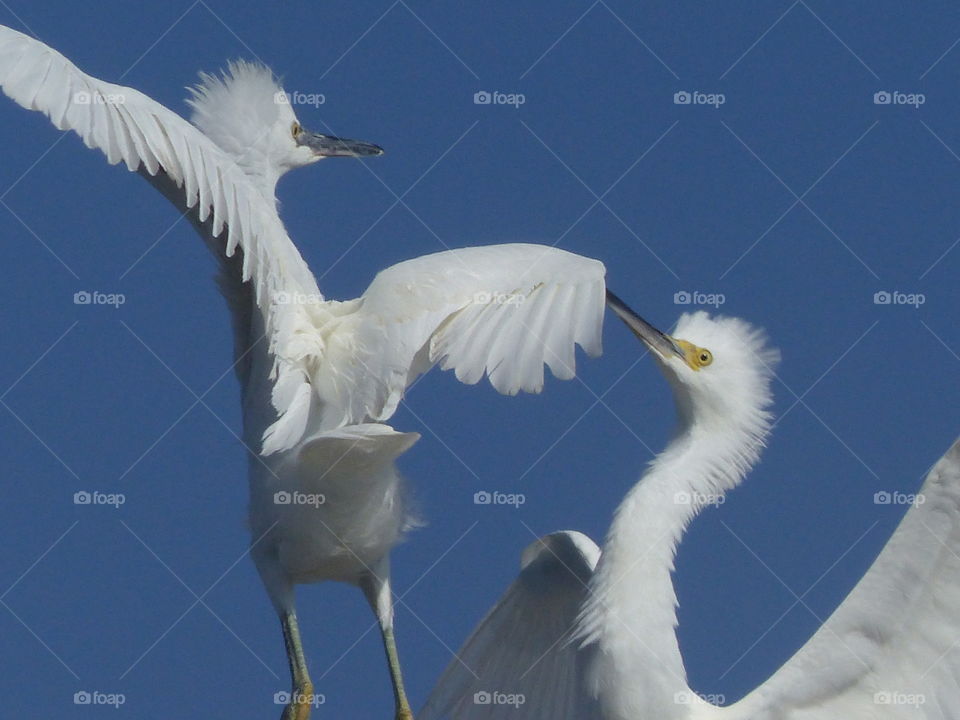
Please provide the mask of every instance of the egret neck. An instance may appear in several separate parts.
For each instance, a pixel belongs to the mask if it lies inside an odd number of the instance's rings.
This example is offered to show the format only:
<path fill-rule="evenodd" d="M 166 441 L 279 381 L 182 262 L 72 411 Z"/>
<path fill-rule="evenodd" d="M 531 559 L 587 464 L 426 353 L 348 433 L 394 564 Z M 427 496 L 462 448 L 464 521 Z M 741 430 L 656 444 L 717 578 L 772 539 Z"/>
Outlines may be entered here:
<path fill-rule="evenodd" d="M 769 396 L 762 392 L 741 397 L 742 402 L 717 404 L 704 374 L 712 369 L 708 367 L 693 373 L 670 358 L 654 354 L 673 388 L 679 421 L 679 430 L 664 452 L 657 456 L 639 482 L 630 490 L 615 513 L 597 570 L 590 582 L 590 595 L 579 616 L 577 635 L 588 652 L 587 690 L 601 701 L 607 719 L 623 720 L 653 717 L 664 720 L 689 716 L 689 703 L 700 701 L 690 693 L 676 636 L 678 602 L 671 576 L 678 544 L 689 522 L 707 505 L 719 504 L 727 491 L 736 487 L 756 462 L 770 427 Z"/>

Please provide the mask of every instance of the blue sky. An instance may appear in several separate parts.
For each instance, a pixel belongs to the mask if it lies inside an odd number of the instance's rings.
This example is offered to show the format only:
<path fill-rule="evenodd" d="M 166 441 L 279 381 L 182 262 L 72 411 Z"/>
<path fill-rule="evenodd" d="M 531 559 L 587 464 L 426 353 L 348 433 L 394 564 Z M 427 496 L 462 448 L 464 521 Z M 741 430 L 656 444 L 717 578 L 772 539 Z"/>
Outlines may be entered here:
<path fill-rule="evenodd" d="M 230 3 L 220 1 L 67 3 L 2 0 L 0 22 L 36 34 L 94 75 L 134 86 L 182 113 L 184 86 L 233 57 L 260 58 L 284 78 L 287 90 L 324 96 L 324 103 L 297 108 L 305 126 L 379 143 L 388 154 L 368 163 L 330 161 L 290 175 L 279 186 L 283 218 L 329 298 L 354 297 L 387 264 L 448 247 L 515 241 L 552 243 L 607 262 L 609 285 L 653 322 L 668 328 L 688 306 L 674 303 L 677 292 L 724 296 L 720 310 L 765 327 L 784 356 L 775 388 L 778 423 L 762 462 L 743 486 L 693 524 L 679 551 L 680 640 L 694 689 L 735 700 L 779 666 L 837 605 L 879 552 L 905 508 L 873 503 L 876 491 L 912 492 L 960 430 L 957 272 L 960 260 L 959 10 L 954 4 L 779 2 L 704 4 L 593 2 L 458 6 L 422 2 Z M 279 627 L 246 552 L 246 474 L 227 312 L 211 280 L 215 265 L 193 232 L 147 184 L 5 99 L 0 104 L 0 227 L 7 271 L 0 291 L 5 351 L 0 357 L 0 434 L 5 439 L 0 518 L 0 690 L 8 716 L 85 717 L 114 710 L 75 707 L 75 691 L 124 694 L 120 717 L 269 717 L 273 693 L 289 686 Z M 608 320 L 603 358 L 581 363 L 578 380 L 548 383 L 544 395 L 509 399 L 436 371 L 412 391 L 391 424 L 424 436 L 401 464 L 426 525 L 394 552 L 398 639 L 412 701 L 418 707 L 459 643 L 515 575 L 520 550 L 538 534 L 571 527 L 600 540 L 620 498 L 667 439 L 674 420 L 666 385 L 623 327 Z M 330 717 L 388 717 L 393 701 L 372 616 L 356 589 L 329 584 L 300 588 L 299 608 L 312 675 Z M 474 505 L 479 490 L 524 493 L 521 509 Z M 74 505 L 75 491 L 124 494 L 120 508 Z M 122 307 L 74 305 L 80 291 L 124 294 Z M 522 106 L 474 104 L 479 91 L 524 94 Z M 875 293 L 897 291 L 915 304 L 875 304 Z M 680 92 L 723 103 L 676 104 Z"/>

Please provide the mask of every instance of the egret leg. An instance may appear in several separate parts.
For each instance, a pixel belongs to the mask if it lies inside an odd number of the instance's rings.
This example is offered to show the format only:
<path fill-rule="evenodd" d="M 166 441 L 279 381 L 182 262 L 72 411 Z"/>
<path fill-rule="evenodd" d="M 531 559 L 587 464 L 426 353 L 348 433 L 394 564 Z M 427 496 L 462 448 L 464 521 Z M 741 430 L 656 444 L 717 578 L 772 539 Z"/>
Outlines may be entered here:
<path fill-rule="evenodd" d="M 399 658 L 394 637 L 392 624 L 385 627 L 381 624 L 381 631 L 395 696 L 396 720 L 414 720 L 404 689 Z"/>
<path fill-rule="evenodd" d="M 413 720 L 413 715 L 404 688 L 400 662 L 393 630 L 393 610 L 388 561 L 383 561 L 375 574 L 370 575 L 361 582 L 361 586 L 367 599 L 377 616 L 390 673 L 395 700 L 396 720 Z"/>
<path fill-rule="evenodd" d="M 284 709 L 281 720 L 308 720 L 313 701 L 314 687 L 309 677 L 303 650 L 299 629 L 295 612 L 291 610 L 281 613 L 281 622 L 286 651 L 290 668 L 292 683 L 292 695 L 289 703 Z"/>

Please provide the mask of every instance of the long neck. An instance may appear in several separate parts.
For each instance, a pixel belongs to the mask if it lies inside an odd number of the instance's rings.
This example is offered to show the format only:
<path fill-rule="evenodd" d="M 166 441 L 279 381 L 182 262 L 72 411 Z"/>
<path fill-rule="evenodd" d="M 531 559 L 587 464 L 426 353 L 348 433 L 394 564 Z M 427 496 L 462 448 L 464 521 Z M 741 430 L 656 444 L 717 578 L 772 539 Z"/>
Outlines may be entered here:
<path fill-rule="evenodd" d="M 707 428 L 695 423 L 685 426 L 618 506 L 580 620 L 580 633 L 589 654 L 587 684 L 602 703 L 605 718 L 620 720 L 665 719 L 687 717 L 692 699 L 675 633 L 677 600 L 671 576 L 676 550 L 685 528 L 703 506 L 717 503 L 724 492 L 736 486 L 756 459 L 763 438 L 753 428 L 726 423 Z"/>
<path fill-rule="evenodd" d="M 277 208 L 276 194 L 276 186 L 281 175 L 274 164 L 270 162 L 268 157 L 258 148 L 254 147 L 248 149 L 236 159 L 237 164 L 263 197 L 270 207 L 276 212 Z"/>

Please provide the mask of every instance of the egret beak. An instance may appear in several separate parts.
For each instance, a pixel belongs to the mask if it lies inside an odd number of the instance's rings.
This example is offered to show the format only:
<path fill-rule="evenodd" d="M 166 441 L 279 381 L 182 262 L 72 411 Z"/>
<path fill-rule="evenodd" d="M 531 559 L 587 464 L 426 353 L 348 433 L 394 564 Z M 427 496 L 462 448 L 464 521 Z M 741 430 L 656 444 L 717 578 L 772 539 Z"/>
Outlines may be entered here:
<path fill-rule="evenodd" d="M 361 157 L 382 155 L 384 151 L 381 147 L 370 143 L 311 132 L 305 130 L 296 135 L 296 141 L 298 145 L 308 147 L 319 157 Z"/>
<path fill-rule="evenodd" d="M 662 332 L 654 327 L 636 313 L 613 293 L 607 289 L 606 295 L 607 305 L 648 348 L 656 353 L 661 359 L 666 360 L 673 356 L 685 361 L 686 356 L 683 350 L 672 337 Z"/>

